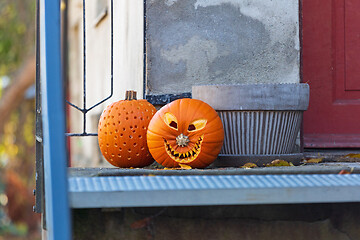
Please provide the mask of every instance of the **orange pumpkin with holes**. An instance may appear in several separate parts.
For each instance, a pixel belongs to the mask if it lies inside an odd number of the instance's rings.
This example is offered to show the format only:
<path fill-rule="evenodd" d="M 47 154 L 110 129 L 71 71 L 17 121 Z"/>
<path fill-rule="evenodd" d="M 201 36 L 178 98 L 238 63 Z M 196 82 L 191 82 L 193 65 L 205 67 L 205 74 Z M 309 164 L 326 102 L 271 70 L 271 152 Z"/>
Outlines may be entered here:
<path fill-rule="evenodd" d="M 147 139 L 149 150 L 152 155 L 157 162 L 166 167 L 177 167 L 181 165 L 187 165 L 193 168 L 203 168 L 211 164 L 216 158 L 220 151 L 223 144 L 224 136 L 224 132 L 222 123 L 218 115 L 214 109 L 206 103 L 202 101 L 194 99 L 180 99 L 172 102 L 161 108 L 154 116 L 150 122 L 147 134 Z"/>
<path fill-rule="evenodd" d="M 128 167 L 143 167 L 149 165 L 154 161 L 149 152 L 146 141 L 146 132 L 149 123 L 156 111 L 155 107 L 145 100 L 136 100 L 136 91 L 127 91 L 125 100 L 121 100 L 113 103 L 106 107 L 100 118 L 98 126 L 98 139 L 100 150 L 107 161 L 111 164 L 117 167 L 127 168 Z"/>

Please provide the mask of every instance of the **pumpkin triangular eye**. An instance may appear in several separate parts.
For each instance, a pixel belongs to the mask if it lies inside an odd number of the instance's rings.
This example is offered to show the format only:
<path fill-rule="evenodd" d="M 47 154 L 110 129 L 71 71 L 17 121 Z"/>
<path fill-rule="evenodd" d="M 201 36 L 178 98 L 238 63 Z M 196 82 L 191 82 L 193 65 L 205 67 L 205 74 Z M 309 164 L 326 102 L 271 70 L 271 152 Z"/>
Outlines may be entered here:
<path fill-rule="evenodd" d="M 205 119 L 199 119 L 197 120 L 196 120 L 189 124 L 188 129 L 189 132 L 194 131 L 200 130 L 204 128 L 206 126 L 207 120 Z"/>
<path fill-rule="evenodd" d="M 164 116 L 164 120 L 167 125 L 172 128 L 177 130 L 178 126 L 176 117 L 171 113 L 165 113 Z"/>

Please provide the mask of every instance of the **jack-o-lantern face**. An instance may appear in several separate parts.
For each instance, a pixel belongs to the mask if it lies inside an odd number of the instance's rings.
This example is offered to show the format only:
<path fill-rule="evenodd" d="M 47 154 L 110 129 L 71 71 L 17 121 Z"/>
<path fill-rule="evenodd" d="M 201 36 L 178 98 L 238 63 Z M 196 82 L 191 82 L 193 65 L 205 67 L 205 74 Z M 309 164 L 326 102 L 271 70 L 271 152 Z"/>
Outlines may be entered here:
<path fill-rule="evenodd" d="M 149 150 L 156 161 L 166 167 L 176 167 L 180 164 L 188 165 L 192 167 L 201 168 L 206 167 L 214 161 L 219 153 L 223 144 L 224 134 L 222 123 L 215 110 L 205 103 L 199 100 L 193 99 L 180 99 L 166 105 L 156 113 L 150 122 L 147 134 L 147 139 Z"/>

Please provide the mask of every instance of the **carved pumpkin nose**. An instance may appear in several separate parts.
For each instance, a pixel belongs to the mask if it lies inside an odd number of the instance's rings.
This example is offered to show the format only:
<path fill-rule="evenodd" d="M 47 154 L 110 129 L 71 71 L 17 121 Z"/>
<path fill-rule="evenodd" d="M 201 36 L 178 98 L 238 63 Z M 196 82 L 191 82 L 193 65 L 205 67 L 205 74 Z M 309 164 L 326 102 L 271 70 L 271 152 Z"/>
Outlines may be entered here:
<path fill-rule="evenodd" d="M 176 141 L 178 146 L 184 147 L 188 145 L 189 141 L 190 141 L 188 136 L 181 134 L 180 135 L 176 137 Z"/>

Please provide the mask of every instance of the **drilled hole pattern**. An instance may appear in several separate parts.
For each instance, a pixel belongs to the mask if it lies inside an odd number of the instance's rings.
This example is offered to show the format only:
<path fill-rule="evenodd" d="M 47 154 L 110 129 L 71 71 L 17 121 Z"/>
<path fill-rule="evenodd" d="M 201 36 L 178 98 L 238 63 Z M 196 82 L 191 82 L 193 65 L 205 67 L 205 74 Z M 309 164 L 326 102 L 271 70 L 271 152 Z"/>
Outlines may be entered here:
<path fill-rule="evenodd" d="M 99 146 L 102 153 L 106 160 L 113 165 L 119 167 L 143 167 L 152 163 L 153 159 L 149 153 L 146 141 L 146 132 L 148 125 L 156 110 L 152 105 L 145 100 L 123 100 L 109 105 L 103 112 L 100 118 L 98 126 L 98 134 Z"/>

